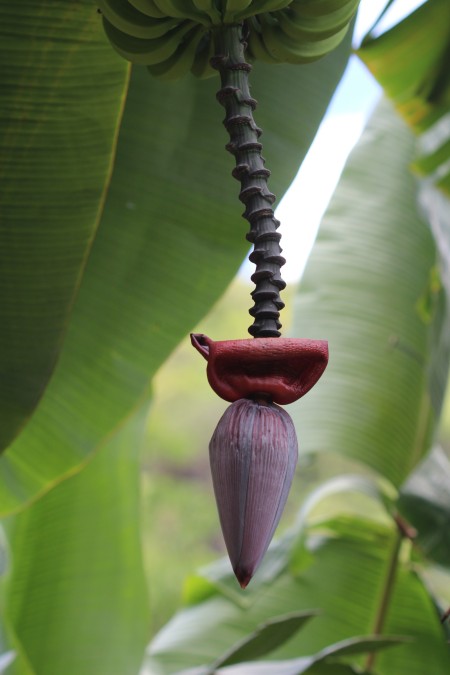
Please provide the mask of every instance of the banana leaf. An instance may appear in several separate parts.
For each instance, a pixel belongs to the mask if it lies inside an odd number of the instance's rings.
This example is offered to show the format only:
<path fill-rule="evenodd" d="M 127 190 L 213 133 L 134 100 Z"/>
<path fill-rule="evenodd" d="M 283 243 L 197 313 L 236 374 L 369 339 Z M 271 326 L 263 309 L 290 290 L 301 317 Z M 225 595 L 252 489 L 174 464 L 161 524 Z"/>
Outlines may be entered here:
<path fill-rule="evenodd" d="M 361 674 L 361 669 L 356 670 L 351 666 L 338 662 L 349 655 L 361 654 L 368 651 L 375 652 L 401 643 L 402 639 L 392 638 L 365 637 L 361 638 L 356 637 L 330 646 L 313 655 L 294 659 L 288 659 L 280 661 L 247 661 L 237 665 L 217 668 L 215 663 L 211 668 L 207 667 L 194 668 L 182 672 L 178 675 L 213 675 L 220 673 L 231 675 L 271 675 L 275 672 L 279 675 L 352 675 Z"/>
<path fill-rule="evenodd" d="M 12 675 L 29 675 L 28 664 L 32 673 L 50 675 L 107 675 L 138 672 L 149 631 L 149 611 L 146 586 L 142 563 L 139 527 L 140 498 L 139 483 L 139 450 L 145 427 L 146 411 L 145 406 L 105 446 L 82 472 L 63 482 L 23 512 L 9 520 L 8 533 L 14 562 L 5 589 L 4 614 L 20 644 L 19 659 L 13 662 L 8 671 Z"/>
<path fill-rule="evenodd" d="M 27 422 L 43 393 L 57 361 L 75 297 L 98 224 L 112 163 L 127 82 L 127 67 L 117 59 L 105 42 L 94 6 L 90 0 L 68 3 L 42 1 L 17 3 L 12 0 L 4 0 L 0 6 L 0 87 L 1 91 L 0 140 L 0 327 L 0 450 L 4 450 Z"/>
<path fill-rule="evenodd" d="M 224 567 L 221 573 L 211 570 L 208 594 L 202 598 L 198 596 L 176 615 L 155 637 L 149 645 L 142 674 L 153 673 L 165 675 L 211 663 L 215 658 L 261 623 L 283 611 L 316 611 L 317 615 L 286 643 L 270 654 L 272 661 L 305 657 L 328 648 L 332 643 L 360 636 L 356 641 L 355 650 L 364 636 L 370 637 L 379 613 L 387 577 L 388 564 L 396 535 L 391 525 L 360 517 L 356 514 L 341 517 L 338 512 L 333 523 L 315 523 L 293 535 L 288 533 L 268 550 L 273 556 L 284 560 L 283 570 L 275 577 L 269 572 L 274 558 L 263 561 L 260 571 L 265 580 L 249 586 L 241 602 L 242 593 L 237 588 L 234 596 L 227 591 L 233 573 Z M 389 612 L 383 628 L 384 636 L 403 636 L 410 641 L 376 655 L 376 672 L 385 675 L 398 675 L 405 672 L 421 675 L 425 672 L 445 673 L 450 665 L 450 657 L 434 606 L 425 588 L 410 568 L 407 557 L 402 556 L 398 565 L 396 579 L 389 598 Z M 362 665 L 360 660 L 349 654 L 348 666 Z"/>
<path fill-rule="evenodd" d="M 450 142 L 448 130 L 448 116 L 450 112 L 450 16 L 447 0 L 429 0 L 398 24 L 378 37 L 367 36 L 357 53 L 393 101 L 399 113 L 420 137 L 417 155 L 411 166 L 418 175 L 431 177 L 434 183 L 446 193 L 450 194 Z"/>
<path fill-rule="evenodd" d="M 442 389 L 432 395 L 432 368 L 448 372 L 447 360 L 433 348 L 437 341 L 449 341 L 444 332 L 447 305 L 432 234 L 416 208 L 417 188 L 407 168 L 415 146 L 412 134 L 387 102 L 382 102 L 349 160 L 327 213 L 297 298 L 296 335 L 330 339 L 330 364 L 321 381 L 309 395 L 293 406 L 302 452 L 337 452 L 395 485 L 400 485 L 429 450 L 442 402 Z M 265 620 L 282 612 L 321 610 L 320 615 L 272 655 L 273 659 L 299 657 L 324 648 L 332 642 L 372 632 L 383 613 L 382 634 L 408 636 L 414 641 L 377 655 L 375 671 L 381 675 L 449 671 L 450 656 L 432 597 L 412 567 L 408 544 L 400 549 L 394 578 L 389 581 L 387 615 L 382 609 L 389 577 L 388 570 L 398 544 L 392 523 L 355 513 L 340 514 L 315 525 L 311 522 L 306 534 L 285 536 L 273 546 L 245 595 L 232 588 L 232 574 L 223 567 L 209 572 L 203 582 L 197 578 L 187 584 L 187 607 L 175 616 L 150 644 L 146 661 L 147 671 L 171 674 L 182 668 L 206 665 Z M 391 506 L 377 490 L 364 490 L 378 507 Z"/>
<path fill-rule="evenodd" d="M 35 414 L 0 461 L 0 514 L 15 512 L 70 474 L 80 470 L 113 430 L 147 397 L 152 376 L 181 338 L 199 321 L 232 279 L 245 253 L 245 227 L 239 216 L 238 187 L 230 176 L 234 160 L 222 149 L 228 139 L 220 121 L 223 114 L 215 99 L 217 80 L 198 81 L 191 76 L 177 83 L 162 83 L 150 77 L 144 68 L 134 68 L 118 141 L 115 163 L 100 224 L 80 286 L 58 365 Z M 333 55 L 311 66 L 254 67 L 253 92 L 260 100 L 256 120 L 267 131 L 263 138 L 268 165 L 275 170 L 270 187 L 280 194 L 287 188 L 312 140 L 348 59 L 349 38 Z M 24 330 L 36 320 L 33 312 L 24 315 Z M 52 249 L 53 240 L 40 234 L 42 245 Z M 20 246 L 27 250 L 28 241 L 20 239 Z M 22 269 L 23 280 L 27 283 L 28 273 Z M 33 226 L 39 231 L 39 220 Z"/>
<path fill-rule="evenodd" d="M 445 330 L 448 309 L 441 280 L 433 238 L 416 205 L 417 188 L 407 168 L 415 146 L 412 134 L 387 102 L 382 102 L 350 157 L 325 217 L 296 300 L 295 332 L 300 336 L 329 339 L 330 361 L 325 375 L 311 393 L 292 407 L 303 453 L 336 453 L 373 470 L 398 487 L 429 451 L 442 405 L 443 388 L 430 374 L 448 372 L 448 349 L 434 350 L 438 343 L 448 345 L 449 335 Z"/>
<path fill-rule="evenodd" d="M 400 494 L 399 507 L 408 520 L 417 530 L 417 542 L 428 558 L 445 567 L 450 567 L 450 462 L 441 448 L 437 447 L 430 453 L 402 487 Z"/>

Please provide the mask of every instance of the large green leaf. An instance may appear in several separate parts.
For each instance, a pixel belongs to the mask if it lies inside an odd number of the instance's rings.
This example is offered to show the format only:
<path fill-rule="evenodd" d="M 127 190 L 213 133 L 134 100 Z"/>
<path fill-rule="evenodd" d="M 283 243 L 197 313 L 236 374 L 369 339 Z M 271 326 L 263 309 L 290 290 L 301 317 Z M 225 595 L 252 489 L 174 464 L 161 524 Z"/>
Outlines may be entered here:
<path fill-rule="evenodd" d="M 179 675 L 214 675 L 219 672 L 225 675 L 273 675 L 276 671 L 277 675 L 350 675 L 361 674 L 360 669 L 354 670 L 352 666 L 342 664 L 339 660 L 346 657 L 371 652 L 376 652 L 403 642 L 401 638 L 382 638 L 374 637 L 352 638 L 330 646 L 313 655 L 294 659 L 288 659 L 281 661 L 267 661 L 243 662 L 236 665 L 217 668 L 217 664 L 207 667 L 194 668 L 184 671 Z M 266 625 L 270 626 L 270 621 Z"/>
<path fill-rule="evenodd" d="M 218 669 L 245 661 L 249 661 L 265 655 L 280 646 L 290 638 L 308 622 L 311 618 L 315 616 L 315 612 L 309 613 L 299 612 L 301 613 L 293 613 L 279 617 L 275 617 L 268 621 L 257 627 L 255 631 L 235 645 L 234 645 L 224 654 L 218 657 L 211 667 L 212 672 Z"/>
<path fill-rule="evenodd" d="M 80 468 L 103 440 L 147 392 L 152 375 L 185 333 L 205 314 L 237 270 L 245 251 L 245 224 L 241 219 L 237 185 L 230 176 L 234 160 L 222 149 L 227 139 L 220 121 L 223 114 L 215 99 L 217 80 L 199 81 L 189 77 L 179 83 L 162 83 L 152 79 L 144 68 L 134 69 L 119 139 L 115 166 L 100 228 L 93 246 L 58 367 L 33 419 L 0 462 L 0 512 L 12 511 L 44 491 L 67 474 Z M 307 150 L 348 59 L 349 41 L 329 58 L 310 66 L 254 67 L 253 92 L 261 100 L 256 119 L 267 132 L 264 137 L 268 166 L 275 168 L 271 186 L 281 193 L 288 185 Z"/>
<path fill-rule="evenodd" d="M 450 567 L 450 463 L 442 449 L 436 448 L 423 462 L 411 476 L 401 489 L 399 507 L 416 529 L 418 533 L 417 540 L 423 551 L 433 560 L 445 566 Z"/>
<path fill-rule="evenodd" d="M 450 343 L 448 336 L 450 332 L 450 313 L 449 309 L 450 299 L 450 198 L 435 187 L 430 180 L 421 180 L 419 184 L 419 204 L 430 225 L 439 255 L 439 271 L 430 287 L 428 302 L 433 305 L 433 285 L 436 290 L 441 283 L 445 290 L 445 294 L 440 294 L 438 301 L 442 306 L 443 311 L 439 310 L 440 321 L 436 322 L 432 330 L 431 340 L 433 347 L 433 357 L 430 364 L 431 395 L 435 406 L 438 410 L 447 387 L 448 370 L 441 365 L 449 359 Z"/>
<path fill-rule="evenodd" d="M 407 170 L 414 143 L 410 133 L 388 104 L 382 104 L 351 158 L 324 222 L 298 301 L 303 335 L 330 340 L 330 366 L 320 383 L 298 406 L 300 445 L 309 450 L 334 450 L 366 464 L 399 485 L 428 449 L 433 422 L 439 412 L 441 393 L 432 400 L 429 394 L 429 370 L 432 348 L 444 324 L 435 248 L 429 230 L 417 214 L 415 185 Z M 320 609 L 320 615 L 272 656 L 288 658 L 319 651 L 332 642 L 373 632 L 381 620 L 383 634 L 409 635 L 415 641 L 376 656 L 376 672 L 385 675 L 431 672 L 444 675 L 450 667 L 450 657 L 431 597 L 410 566 L 406 547 L 397 558 L 398 534 L 383 520 L 369 520 L 363 515 L 340 515 L 311 528 L 305 540 L 286 538 L 270 549 L 261 569 L 245 594 L 232 589 L 232 575 L 218 571 L 202 585 L 196 581 L 191 604 L 161 631 L 149 648 L 148 672 L 173 673 L 180 669 L 208 663 L 262 621 L 281 612 Z M 382 501 L 376 490 L 365 491 L 369 497 Z M 397 575 L 387 573 L 394 558 Z M 437 366 L 447 371 L 447 362 L 442 357 Z"/>
<path fill-rule="evenodd" d="M 36 675 L 131 675 L 138 671 L 149 630 L 149 622 L 145 581 L 142 566 L 139 528 L 139 447 L 135 440 L 141 437 L 145 420 L 141 414 L 130 421 L 101 451 L 84 471 L 62 483 L 21 514 L 12 519 L 10 537 L 13 561 L 12 573 L 6 591 L 6 607 L 7 617 L 20 641 L 22 649 Z M 11 673 L 22 675 L 27 672 L 18 663 L 12 667 Z"/>
<path fill-rule="evenodd" d="M 335 675 L 342 672 L 348 674 L 362 671 L 356 671 L 350 666 L 346 666 L 335 661 L 341 658 L 371 652 L 375 652 L 401 643 L 401 639 L 390 638 L 368 637 L 360 638 L 356 637 L 330 646 L 311 656 L 281 661 L 245 663 L 233 667 L 217 670 L 224 675 L 271 675 L 275 672 L 279 675 L 301 675 L 305 674 L 326 675 Z"/>
<path fill-rule="evenodd" d="M 375 39 L 369 36 L 358 51 L 360 57 L 378 80 L 395 104 L 398 111 L 417 134 L 430 130 L 422 135 L 420 153 L 414 164 L 415 171 L 421 175 L 433 174 L 436 184 L 450 194 L 450 173 L 448 163 L 450 159 L 450 141 L 447 118 L 450 111 L 450 14 L 447 0 L 428 0 L 424 4 L 393 28 Z"/>
<path fill-rule="evenodd" d="M 442 332 L 445 304 L 438 301 L 443 292 L 440 286 L 432 235 L 416 210 L 416 185 L 407 168 L 414 147 L 411 133 L 385 101 L 377 111 L 349 160 L 321 227 L 318 240 L 311 256 L 296 302 L 296 333 L 329 340 L 330 360 L 326 373 L 314 390 L 293 407 L 303 452 L 323 451 L 340 453 L 370 467 L 399 486 L 429 449 L 430 437 L 442 403 L 442 388 L 430 397 L 429 369 L 433 357 L 434 368 L 447 373 L 448 362 L 445 350 L 433 355 L 434 344 L 441 338 L 448 344 L 449 335 Z"/>
<path fill-rule="evenodd" d="M 67 3 L 50 0 L 23 1 L 3 0 L 0 6 L 0 84 L 1 96 L 0 135 L 0 297 L 0 451 L 9 444 L 30 416 L 45 388 L 56 362 L 74 298 L 98 222 L 106 184 L 111 168 L 117 131 L 127 80 L 127 69 L 111 52 L 104 40 L 94 4 L 89 0 Z"/>
<path fill-rule="evenodd" d="M 259 582 L 249 586 L 244 593 L 236 589 L 237 601 L 228 593 L 223 592 L 232 576 L 232 571 L 224 571 L 218 583 L 210 582 L 208 596 L 198 600 L 177 614 L 155 638 L 149 648 L 143 673 L 167 674 L 213 662 L 215 657 L 252 630 L 255 626 L 280 612 L 319 610 L 318 616 L 303 627 L 301 631 L 270 656 L 275 660 L 297 658 L 326 649 L 332 643 L 356 636 L 370 636 L 377 621 L 388 576 L 388 569 L 397 536 L 392 527 L 373 520 L 347 516 L 344 520 L 336 516 L 335 523 L 317 524 L 299 537 L 285 536 L 268 551 L 273 554 L 277 548 L 285 563 L 283 571 L 269 583 Z M 376 656 L 376 671 L 380 675 L 399 675 L 403 672 L 418 675 L 428 672 L 445 675 L 450 665 L 450 657 L 434 606 L 422 584 L 410 569 L 406 550 L 397 561 L 396 579 L 388 595 L 388 610 L 383 627 L 383 634 L 409 637 L 412 641 Z M 264 578 L 266 565 L 271 565 L 271 560 L 263 562 L 260 571 Z M 359 640 L 354 645 L 357 651 Z"/>

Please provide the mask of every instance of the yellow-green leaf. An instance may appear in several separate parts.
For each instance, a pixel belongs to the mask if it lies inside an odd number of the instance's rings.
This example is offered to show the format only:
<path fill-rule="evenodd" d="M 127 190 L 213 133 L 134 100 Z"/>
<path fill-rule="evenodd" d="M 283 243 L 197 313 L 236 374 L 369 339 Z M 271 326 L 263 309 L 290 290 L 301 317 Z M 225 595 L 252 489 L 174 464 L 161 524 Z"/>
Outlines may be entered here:
<path fill-rule="evenodd" d="M 127 79 L 127 67 L 114 56 L 105 40 L 95 6 L 90 0 L 69 3 L 52 0 L 23 1 L 5 0 L 0 4 L 0 183 L 0 451 L 8 446 L 32 413 L 48 382 L 56 363 L 77 289 L 96 229 L 113 159 L 115 142 Z"/>

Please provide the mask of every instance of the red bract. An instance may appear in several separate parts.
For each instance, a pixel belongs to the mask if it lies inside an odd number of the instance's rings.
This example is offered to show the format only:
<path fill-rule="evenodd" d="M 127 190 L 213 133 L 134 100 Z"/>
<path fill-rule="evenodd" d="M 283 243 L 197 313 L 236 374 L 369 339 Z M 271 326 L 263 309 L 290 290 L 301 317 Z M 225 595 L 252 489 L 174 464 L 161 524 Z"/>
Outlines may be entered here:
<path fill-rule="evenodd" d="M 238 581 L 245 588 L 262 559 L 277 526 L 287 498 L 294 472 L 298 454 L 295 428 L 290 417 L 278 404 L 292 403 L 310 390 L 325 370 L 328 360 L 328 343 L 324 341 L 282 338 L 263 338 L 216 342 L 201 334 L 191 334 L 192 345 L 207 359 L 207 374 L 210 385 L 219 396 L 232 403 L 219 421 L 210 443 L 210 461 L 214 488 L 223 534 L 231 562 Z"/>
<path fill-rule="evenodd" d="M 262 395 L 281 405 L 292 403 L 308 392 L 321 376 L 328 362 L 328 342 L 321 340 L 316 340 L 289 338 L 265 338 L 224 341 L 214 341 L 202 334 L 191 334 L 191 342 L 207 361 L 207 375 L 211 388 L 222 398 L 231 402 L 244 398 L 251 398 Z"/>
<path fill-rule="evenodd" d="M 225 412 L 217 426 L 210 443 L 210 463 L 216 500 L 223 534 L 234 572 L 241 586 L 246 587 L 267 550 L 284 508 L 294 473 L 298 455 L 297 442 L 294 425 L 289 415 L 278 405 L 245 399 L 233 403 Z"/>

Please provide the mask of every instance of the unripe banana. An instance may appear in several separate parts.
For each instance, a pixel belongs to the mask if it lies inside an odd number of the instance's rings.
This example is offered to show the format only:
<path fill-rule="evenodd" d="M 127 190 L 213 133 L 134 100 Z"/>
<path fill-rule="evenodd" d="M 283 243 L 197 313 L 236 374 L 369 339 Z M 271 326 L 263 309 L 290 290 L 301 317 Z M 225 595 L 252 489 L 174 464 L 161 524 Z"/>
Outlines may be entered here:
<path fill-rule="evenodd" d="M 182 19 L 190 19 L 204 25 L 209 23 L 208 18 L 205 14 L 195 9 L 195 8 L 190 0 L 154 0 L 154 2 L 161 11 L 165 12 L 166 16 Z"/>
<path fill-rule="evenodd" d="M 173 80 L 178 79 L 188 73 L 191 69 L 196 59 L 196 54 L 199 44 L 205 33 L 204 28 L 196 26 L 190 33 L 188 33 L 171 57 L 164 61 L 148 67 L 149 72 L 154 76 L 164 80 Z"/>
<path fill-rule="evenodd" d="M 158 9 L 153 0 L 129 0 L 129 4 L 144 14 L 150 17 L 155 18 L 165 18 L 166 14 L 159 9 Z"/>
<path fill-rule="evenodd" d="M 257 16 L 271 12 L 276 12 L 287 7 L 292 4 L 292 0 L 253 0 L 252 4 L 244 10 L 236 11 L 231 21 L 241 21 L 252 16 Z"/>
<path fill-rule="evenodd" d="M 261 35 L 265 45 L 270 54 L 280 63 L 287 63 L 298 64 L 307 63 L 318 59 L 334 49 L 342 40 L 347 30 L 347 26 L 328 37 L 316 39 L 316 38 L 305 41 L 298 41 L 291 38 L 284 33 L 280 27 L 266 21 L 262 25 Z"/>
<path fill-rule="evenodd" d="M 205 79 L 216 74 L 216 72 L 211 65 L 211 59 L 214 55 L 214 44 L 212 39 L 202 40 L 199 46 L 194 63 L 192 65 L 190 70 L 193 75 L 201 79 Z"/>
<path fill-rule="evenodd" d="M 281 31 L 287 36 L 299 42 L 326 38 L 331 36 L 347 26 L 351 20 L 357 7 L 359 0 L 348 0 L 336 9 L 321 15 L 311 12 L 311 8 L 317 12 L 317 7 L 314 8 L 310 7 L 305 3 L 293 3 L 289 10 L 284 12 L 279 13 L 278 20 Z"/>
<path fill-rule="evenodd" d="M 253 29 L 249 31 L 248 47 L 253 59 L 267 63 L 271 63 L 275 64 L 279 62 L 267 49 L 260 32 L 260 24 L 257 25 L 255 19 L 250 19 Z"/>
<path fill-rule="evenodd" d="M 241 13 L 248 9 L 251 4 L 252 6 L 252 0 L 224 0 L 222 4 L 223 6 L 223 23 L 231 22 L 235 21 L 237 16 Z"/>
<path fill-rule="evenodd" d="M 151 73 L 158 77 L 172 78 L 179 77 L 190 70 L 196 77 L 207 77 L 215 73 L 208 60 L 214 55 L 213 34 L 222 25 L 234 25 L 244 22 L 248 59 L 271 63 L 305 63 L 321 58 L 340 43 L 357 8 L 360 0 L 97 0 L 103 15 L 106 34 L 117 51 L 125 58 L 135 63 L 147 65 Z"/>
<path fill-rule="evenodd" d="M 194 25 L 187 21 L 180 24 L 162 37 L 147 40 L 131 36 L 120 31 L 114 26 L 104 17 L 103 21 L 105 31 L 116 50 L 126 59 L 134 63 L 142 65 L 154 65 L 168 59 L 175 52 L 183 37 Z"/>
<path fill-rule="evenodd" d="M 133 37 L 145 39 L 157 38 L 163 36 L 171 29 L 179 25 L 176 19 L 166 17 L 157 19 L 145 16 L 131 5 L 120 0 L 97 0 L 98 5 L 106 19 L 121 32 Z"/>
<path fill-rule="evenodd" d="M 213 25 L 220 25 L 222 22 L 222 17 L 220 12 L 217 8 L 215 4 L 214 0 L 192 0 L 194 7 L 207 15 L 211 21 Z"/>

